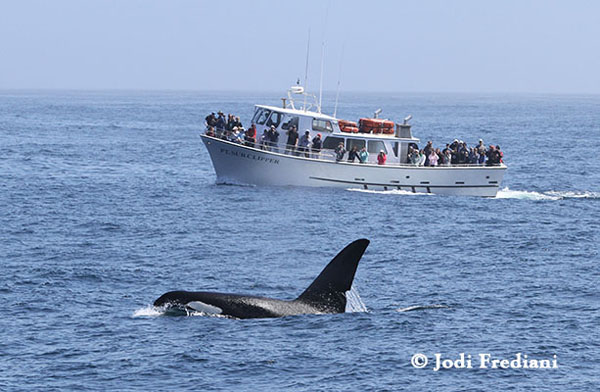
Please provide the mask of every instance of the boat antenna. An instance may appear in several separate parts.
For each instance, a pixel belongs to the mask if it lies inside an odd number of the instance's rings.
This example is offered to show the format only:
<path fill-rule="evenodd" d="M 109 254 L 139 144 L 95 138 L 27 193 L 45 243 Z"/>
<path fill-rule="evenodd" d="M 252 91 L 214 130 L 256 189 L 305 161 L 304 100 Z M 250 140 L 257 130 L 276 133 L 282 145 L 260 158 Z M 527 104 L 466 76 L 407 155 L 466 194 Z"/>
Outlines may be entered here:
<path fill-rule="evenodd" d="M 320 76 L 319 97 L 319 103 L 318 112 L 321 113 L 322 100 L 322 96 L 323 76 L 323 67 L 324 59 L 325 43 L 323 40 L 322 45 L 321 57 Z"/>
<path fill-rule="evenodd" d="M 328 14 L 330 3 L 329 1 L 327 4 L 323 32 L 322 46 L 321 57 L 320 81 L 319 94 L 319 102 L 318 113 L 321 113 L 322 101 L 323 76 L 324 59 L 325 45 L 326 28 L 327 26 Z"/>
<path fill-rule="evenodd" d="M 309 26 L 308 33 L 307 47 L 306 60 L 305 70 L 304 89 L 304 97 L 303 110 L 306 111 L 307 95 L 306 96 L 307 87 L 308 73 L 309 59 L 310 39 L 310 28 Z"/>
<path fill-rule="evenodd" d="M 343 62 L 345 46 L 345 40 L 342 47 L 342 52 L 341 56 L 340 63 L 338 78 L 337 89 L 333 117 L 336 117 L 337 113 L 338 102 L 340 90 L 341 79 L 341 75 Z"/>

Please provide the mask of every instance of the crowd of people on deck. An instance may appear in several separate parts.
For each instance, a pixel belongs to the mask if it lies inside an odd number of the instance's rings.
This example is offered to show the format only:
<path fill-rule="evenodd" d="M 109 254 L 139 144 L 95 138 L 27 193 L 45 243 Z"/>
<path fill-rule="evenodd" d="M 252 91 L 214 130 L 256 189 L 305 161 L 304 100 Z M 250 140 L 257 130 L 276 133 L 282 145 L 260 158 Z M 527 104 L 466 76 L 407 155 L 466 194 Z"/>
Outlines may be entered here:
<path fill-rule="evenodd" d="M 408 157 L 406 163 L 418 166 L 431 166 L 470 165 L 500 165 L 503 161 L 503 153 L 498 145 L 490 145 L 486 148 L 481 138 L 475 147 L 468 147 L 467 143 L 461 140 L 455 139 L 452 143 L 448 143 L 442 151 L 440 148 L 434 148 L 432 141 L 428 141 L 424 149 L 420 149 L 415 145 L 409 146 Z"/>
<path fill-rule="evenodd" d="M 500 165 L 503 161 L 503 153 L 498 145 L 485 146 L 481 138 L 477 146 L 470 147 L 462 140 L 454 139 L 453 143 L 447 143 L 443 149 L 433 147 L 432 141 L 428 141 L 426 146 L 422 149 L 412 142 L 409 146 L 406 163 L 419 166 L 482 165 Z M 206 135 L 242 144 L 251 147 L 279 153 L 279 142 L 280 134 L 276 127 L 272 125 L 264 129 L 262 135 L 258 138 L 256 125 L 252 124 L 248 129 L 244 128 L 239 117 L 231 114 L 226 115 L 220 111 L 216 114 L 212 113 L 205 118 L 207 127 Z M 311 139 L 309 130 L 300 136 L 296 126 L 290 125 L 286 132 L 285 154 L 310 158 L 319 158 L 323 147 L 322 135 L 319 133 Z M 356 145 L 347 151 L 344 146 L 344 142 L 340 142 L 334 151 L 336 162 L 342 162 L 347 152 L 347 162 L 368 163 L 369 153 L 364 146 L 359 150 Z M 377 163 L 384 166 L 388 157 L 383 149 L 377 154 Z"/>
<path fill-rule="evenodd" d="M 272 125 L 264 129 L 262 135 L 258 138 L 256 125 L 252 124 L 248 129 L 244 128 L 239 117 L 231 114 L 226 115 L 219 111 L 216 116 L 213 112 L 205 118 L 207 128 L 206 135 L 216 137 L 233 142 L 243 144 L 247 146 L 273 152 L 279 152 L 279 144 L 280 134 L 276 127 Z M 320 133 L 311 139 L 309 130 L 300 136 L 296 126 L 290 125 L 286 132 L 287 140 L 285 146 L 285 153 L 290 155 L 317 158 L 320 156 L 323 144 L 322 136 Z"/>
<path fill-rule="evenodd" d="M 369 154 L 365 146 L 359 150 L 357 146 L 353 146 L 349 151 L 346 150 L 343 142 L 340 142 L 334 151 L 335 152 L 336 162 L 340 162 L 343 161 L 345 154 L 348 153 L 347 162 L 354 163 L 354 162 L 363 163 L 368 163 Z M 387 158 L 385 153 L 382 149 L 377 157 L 378 164 L 384 165 Z"/>
<path fill-rule="evenodd" d="M 240 120 L 240 117 L 230 114 L 226 117 L 223 112 L 219 111 L 216 116 L 213 112 L 205 118 L 207 128 L 206 135 L 216 137 L 226 140 L 247 145 L 251 147 L 255 147 L 257 140 L 256 128 L 254 124 L 246 130 Z"/>

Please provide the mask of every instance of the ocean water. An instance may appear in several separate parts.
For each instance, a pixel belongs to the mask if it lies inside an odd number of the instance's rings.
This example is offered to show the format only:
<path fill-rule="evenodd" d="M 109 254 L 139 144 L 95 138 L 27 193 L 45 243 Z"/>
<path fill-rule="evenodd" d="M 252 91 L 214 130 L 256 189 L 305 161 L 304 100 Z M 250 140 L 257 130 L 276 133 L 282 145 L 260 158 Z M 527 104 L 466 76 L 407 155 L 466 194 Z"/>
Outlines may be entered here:
<path fill-rule="evenodd" d="M 502 146 L 509 169 L 496 199 L 418 195 L 404 192 L 216 185 L 210 159 L 198 136 L 205 114 L 218 110 L 239 114 L 247 124 L 254 103 L 279 104 L 280 94 L 165 92 L 0 92 L 0 312 L 0 390 L 80 391 L 95 390 L 226 390 L 357 391 L 556 390 L 597 391 L 600 380 L 599 220 L 600 216 L 600 96 L 421 94 L 341 94 L 338 116 L 354 120 L 382 107 L 384 116 L 398 121 L 411 113 L 414 134 L 439 146 L 457 137 L 473 144 L 479 139 Z M 365 237 L 371 241 L 357 272 L 348 314 L 295 316 L 277 319 L 239 320 L 205 316 L 171 317 L 150 306 L 159 295 L 173 289 L 210 290 L 294 299 L 336 253 L 352 240 Z M 480 369 L 479 353 L 498 359 L 514 359 L 517 353 L 539 360 L 556 358 L 557 369 Z M 455 360 L 463 353 L 472 357 L 472 368 L 435 370 L 435 354 Z M 423 369 L 410 365 L 414 355 L 423 354 L 429 362 Z M 324 111 L 331 113 L 333 97 L 327 94 Z"/>

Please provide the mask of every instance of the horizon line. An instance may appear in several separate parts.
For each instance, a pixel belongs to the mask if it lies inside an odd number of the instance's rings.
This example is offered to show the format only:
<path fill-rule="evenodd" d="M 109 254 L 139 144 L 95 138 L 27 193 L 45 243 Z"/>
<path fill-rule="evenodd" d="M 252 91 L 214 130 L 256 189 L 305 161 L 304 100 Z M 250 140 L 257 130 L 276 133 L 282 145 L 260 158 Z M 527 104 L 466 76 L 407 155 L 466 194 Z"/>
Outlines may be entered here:
<path fill-rule="evenodd" d="M 109 92 L 124 93 L 132 92 L 141 93 L 156 93 L 160 92 L 167 93 L 240 93 L 249 94 L 253 93 L 264 94 L 270 93 L 277 94 L 286 94 L 288 90 L 284 89 L 280 90 L 272 89 L 253 90 L 249 89 L 205 89 L 207 90 L 195 89 L 161 88 L 52 88 L 43 87 L 39 88 L 6 88 L 0 87 L 0 93 L 11 92 L 65 92 L 84 93 L 88 92 L 95 93 Z M 423 94 L 454 95 L 557 95 L 580 96 L 599 96 L 600 92 L 567 92 L 545 91 L 501 91 L 497 90 L 493 91 L 448 91 L 382 90 L 342 90 L 339 94 L 409 94 L 414 95 Z M 323 94 L 336 94 L 336 90 L 323 90 Z"/>

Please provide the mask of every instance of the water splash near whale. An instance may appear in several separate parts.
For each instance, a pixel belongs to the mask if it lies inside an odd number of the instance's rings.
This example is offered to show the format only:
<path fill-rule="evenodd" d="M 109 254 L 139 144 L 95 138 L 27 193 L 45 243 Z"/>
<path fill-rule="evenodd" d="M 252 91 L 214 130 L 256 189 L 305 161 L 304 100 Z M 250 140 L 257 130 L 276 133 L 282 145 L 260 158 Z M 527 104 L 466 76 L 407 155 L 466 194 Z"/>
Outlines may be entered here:
<path fill-rule="evenodd" d="M 450 308 L 449 306 L 440 304 L 434 304 L 432 305 L 416 305 L 403 308 L 399 308 L 395 310 L 398 312 L 405 312 L 421 310 L 436 309 L 441 309 Z"/>
<path fill-rule="evenodd" d="M 347 299 L 346 305 L 345 312 L 353 313 L 360 312 L 367 312 L 368 310 L 366 306 L 362 300 L 357 290 L 353 285 L 350 290 L 346 292 L 346 301 Z"/>

